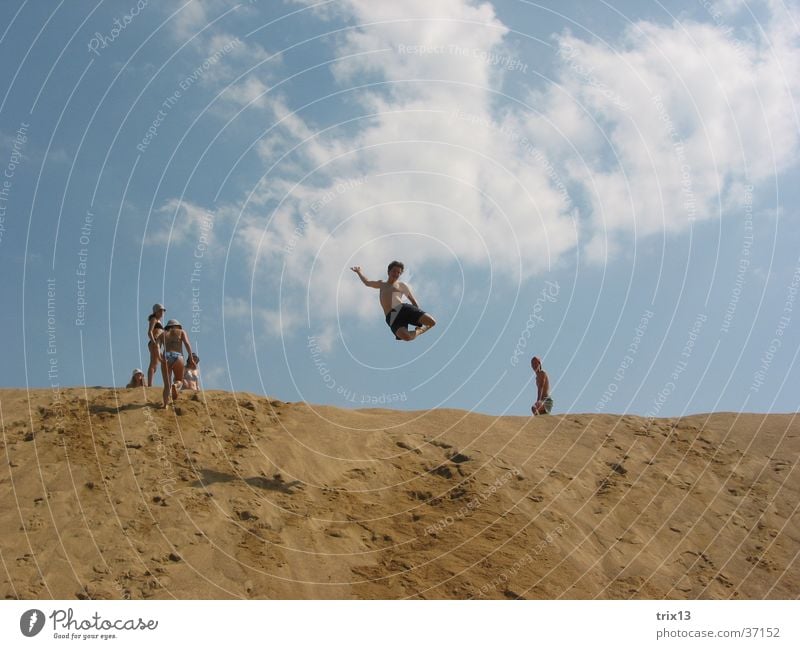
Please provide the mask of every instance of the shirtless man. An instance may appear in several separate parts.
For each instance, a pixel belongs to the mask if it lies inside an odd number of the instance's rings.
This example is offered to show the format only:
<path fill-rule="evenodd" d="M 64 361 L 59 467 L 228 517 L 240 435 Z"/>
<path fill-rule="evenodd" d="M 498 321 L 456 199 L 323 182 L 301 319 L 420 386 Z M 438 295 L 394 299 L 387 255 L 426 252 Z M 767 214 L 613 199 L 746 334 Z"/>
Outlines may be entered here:
<path fill-rule="evenodd" d="M 359 265 L 351 268 L 366 286 L 379 289 L 379 298 L 386 317 L 386 322 L 394 334 L 397 340 L 411 341 L 434 326 L 436 322 L 434 318 L 420 309 L 411 289 L 404 283 L 398 280 L 404 269 L 404 265 L 398 261 L 392 261 L 388 267 L 388 278 L 384 281 L 371 281 L 364 276 Z M 415 331 L 409 332 L 408 325 L 416 326 Z M 402 301 L 403 294 L 407 297 L 410 304 Z"/>
<path fill-rule="evenodd" d="M 550 387 L 549 384 L 549 378 L 547 374 L 542 368 L 541 362 L 539 358 L 534 356 L 531 360 L 531 366 L 536 375 L 537 395 L 537 400 L 531 409 L 533 416 L 537 415 L 550 414 L 553 406 L 553 401 L 549 394 Z"/>

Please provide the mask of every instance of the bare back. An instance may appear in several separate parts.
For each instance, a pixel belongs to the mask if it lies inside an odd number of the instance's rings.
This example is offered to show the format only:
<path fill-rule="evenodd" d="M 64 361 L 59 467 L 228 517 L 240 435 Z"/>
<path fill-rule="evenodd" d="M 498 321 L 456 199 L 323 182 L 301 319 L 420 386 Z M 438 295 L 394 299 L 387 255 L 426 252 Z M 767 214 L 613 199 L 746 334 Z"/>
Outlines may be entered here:
<path fill-rule="evenodd" d="M 168 330 L 165 330 L 162 335 L 162 339 L 164 346 L 166 352 L 174 352 L 183 353 L 183 345 L 184 333 L 182 329 L 172 328 Z"/>

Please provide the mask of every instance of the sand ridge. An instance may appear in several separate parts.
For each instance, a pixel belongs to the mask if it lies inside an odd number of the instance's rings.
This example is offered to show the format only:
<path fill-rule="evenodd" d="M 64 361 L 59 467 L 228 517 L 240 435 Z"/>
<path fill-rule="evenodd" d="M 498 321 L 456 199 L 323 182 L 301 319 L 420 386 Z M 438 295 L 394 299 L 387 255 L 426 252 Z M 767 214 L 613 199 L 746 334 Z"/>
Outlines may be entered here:
<path fill-rule="evenodd" d="M 245 393 L 208 392 L 181 396 L 176 410 L 159 410 L 160 389 L 73 388 L 62 390 L 0 390 L 0 495 L 0 593 L 7 598 L 747 598 L 796 598 L 800 585 L 800 537 L 798 461 L 800 429 L 796 415 L 723 413 L 657 420 L 603 414 L 538 417 L 496 417 L 454 410 L 408 412 L 379 409 L 351 410 L 282 401 Z"/>

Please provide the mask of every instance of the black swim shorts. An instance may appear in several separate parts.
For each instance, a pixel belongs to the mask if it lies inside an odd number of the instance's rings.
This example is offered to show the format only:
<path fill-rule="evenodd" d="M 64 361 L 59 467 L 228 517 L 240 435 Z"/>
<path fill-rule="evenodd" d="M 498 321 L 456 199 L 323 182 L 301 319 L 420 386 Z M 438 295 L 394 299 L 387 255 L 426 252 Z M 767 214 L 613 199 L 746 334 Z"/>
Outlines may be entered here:
<path fill-rule="evenodd" d="M 398 340 L 400 339 L 396 334 L 398 329 L 404 327 L 408 327 L 408 325 L 421 326 L 420 319 L 426 313 L 419 308 L 407 303 L 403 303 L 395 308 L 386 315 L 386 322 L 390 327 Z"/>

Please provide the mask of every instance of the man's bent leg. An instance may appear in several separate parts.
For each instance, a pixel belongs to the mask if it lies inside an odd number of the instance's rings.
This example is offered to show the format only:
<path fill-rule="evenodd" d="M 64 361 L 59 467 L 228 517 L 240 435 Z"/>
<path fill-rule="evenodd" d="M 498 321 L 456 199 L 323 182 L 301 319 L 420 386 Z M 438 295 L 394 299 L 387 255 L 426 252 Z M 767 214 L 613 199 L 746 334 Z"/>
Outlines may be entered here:
<path fill-rule="evenodd" d="M 407 327 L 404 326 L 397 329 L 395 334 L 398 339 L 405 341 L 412 341 L 419 335 L 420 335 L 431 328 L 436 324 L 436 320 L 433 317 L 426 313 L 421 316 L 418 321 L 419 325 L 413 332 L 409 332 Z"/>
<path fill-rule="evenodd" d="M 421 325 L 428 329 L 432 328 L 436 324 L 436 320 L 429 314 L 425 313 L 424 315 L 420 317 L 419 321 Z"/>
<path fill-rule="evenodd" d="M 426 313 L 418 319 L 419 324 L 414 332 L 414 337 L 418 336 L 424 333 L 433 327 L 437 323 L 433 317 Z"/>

